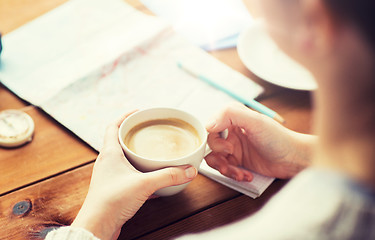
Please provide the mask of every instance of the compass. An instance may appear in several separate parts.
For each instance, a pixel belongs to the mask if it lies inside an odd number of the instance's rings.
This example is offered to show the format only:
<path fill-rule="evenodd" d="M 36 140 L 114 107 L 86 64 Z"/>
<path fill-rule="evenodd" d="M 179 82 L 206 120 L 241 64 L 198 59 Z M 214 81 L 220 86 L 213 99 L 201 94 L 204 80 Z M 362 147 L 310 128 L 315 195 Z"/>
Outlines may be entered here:
<path fill-rule="evenodd" d="M 32 119 L 29 115 L 22 111 L 18 110 L 5 110 L 0 112 L 0 146 L 5 147 L 16 147 L 31 141 L 34 130 L 34 123 Z"/>

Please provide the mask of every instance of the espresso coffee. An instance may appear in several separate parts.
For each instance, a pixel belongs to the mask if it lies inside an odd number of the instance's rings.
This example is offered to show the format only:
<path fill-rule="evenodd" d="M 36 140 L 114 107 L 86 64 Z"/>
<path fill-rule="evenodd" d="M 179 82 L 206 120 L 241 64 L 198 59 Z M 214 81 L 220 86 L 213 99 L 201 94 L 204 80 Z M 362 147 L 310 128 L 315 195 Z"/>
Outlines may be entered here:
<path fill-rule="evenodd" d="M 195 151 L 201 145 L 201 140 L 196 129 L 188 123 L 179 119 L 170 118 L 168 119 L 160 119 L 147 121 L 137 125 L 131 129 L 124 139 L 124 142 L 128 149 L 140 156 L 155 160 L 170 160 L 179 158 Z"/>

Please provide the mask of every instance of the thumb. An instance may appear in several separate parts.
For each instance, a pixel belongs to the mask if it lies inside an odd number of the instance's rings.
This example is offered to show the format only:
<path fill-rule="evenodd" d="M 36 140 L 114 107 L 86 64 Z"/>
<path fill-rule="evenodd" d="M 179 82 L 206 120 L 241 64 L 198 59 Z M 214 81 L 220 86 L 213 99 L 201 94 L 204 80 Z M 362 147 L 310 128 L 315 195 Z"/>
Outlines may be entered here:
<path fill-rule="evenodd" d="M 155 191 L 165 187 L 173 186 L 183 184 L 188 182 L 192 180 L 196 177 L 197 173 L 197 171 L 195 167 L 188 165 L 184 165 L 186 166 L 172 167 L 166 168 L 146 173 L 146 174 L 149 179 L 150 184 L 151 182 L 152 191 Z"/>
<path fill-rule="evenodd" d="M 219 132 L 223 131 L 231 126 L 237 126 L 246 129 L 250 126 L 258 125 L 262 121 L 262 115 L 246 107 L 245 105 L 237 103 L 233 103 L 224 109 L 211 123 L 206 126 L 207 131 L 212 133 Z"/>

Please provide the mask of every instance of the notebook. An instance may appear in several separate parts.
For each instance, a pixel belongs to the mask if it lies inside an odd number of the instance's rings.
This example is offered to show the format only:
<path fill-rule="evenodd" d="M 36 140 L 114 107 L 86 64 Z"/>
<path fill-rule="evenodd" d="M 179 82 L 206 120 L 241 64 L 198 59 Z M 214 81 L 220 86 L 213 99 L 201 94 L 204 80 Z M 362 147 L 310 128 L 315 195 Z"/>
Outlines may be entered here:
<path fill-rule="evenodd" d="M 261 195 L 275 179 L 271 177 L 264 176 L 260 174 L 253 172 L 252 173 L 254 177 L 251 182 L 240 182 L 227 177 L 223 175 L 218 171 L 214 169 L 207 165 L 207 164 L 204 160 L 200 167 L 199 172 L 208 177 L 224 185 L 244 194 L 255 199 Z"/>

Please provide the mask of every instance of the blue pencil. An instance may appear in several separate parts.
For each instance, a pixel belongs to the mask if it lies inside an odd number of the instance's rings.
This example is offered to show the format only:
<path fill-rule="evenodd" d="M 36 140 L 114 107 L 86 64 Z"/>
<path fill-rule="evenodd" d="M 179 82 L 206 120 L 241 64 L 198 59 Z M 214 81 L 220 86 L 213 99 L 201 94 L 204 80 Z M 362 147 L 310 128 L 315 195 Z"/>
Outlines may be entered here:
<path fill-rule="evenodd" d="M 196 73 L 188 69 L 179 62 L 177 64 L 179 68 L 183 69 L 184 71 L 197 78 L 208 84 L 221 91 L 227 94 L 231 97 L 242 103 L 255 110 L 280 122 L 284 124 L 285 121 L 281 116 L 274 111 L 263 105 L 257 101 L 253 99 L 249 101 L 234 93 L 224 87 L 204 76 Z"/>

